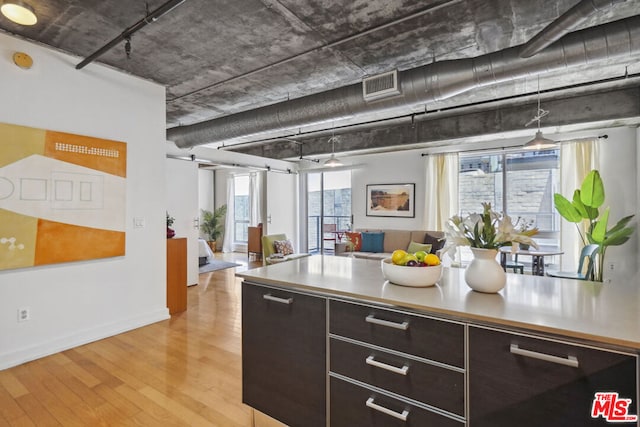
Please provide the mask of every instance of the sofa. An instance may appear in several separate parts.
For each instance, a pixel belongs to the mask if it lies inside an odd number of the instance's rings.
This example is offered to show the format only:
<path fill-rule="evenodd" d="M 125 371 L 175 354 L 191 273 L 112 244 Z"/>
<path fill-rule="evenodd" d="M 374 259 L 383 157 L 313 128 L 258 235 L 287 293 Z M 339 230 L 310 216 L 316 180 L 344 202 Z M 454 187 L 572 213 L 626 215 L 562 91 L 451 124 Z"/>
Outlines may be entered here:
<path fill-rule="evenodd" d="M 352 256 L 356 258 L 379 260 L 390 257 L 394 250 L 401 249 L 407 251 L 416 252 L 410 249 L 424 250 L 427 248 L 421 245 L 430 245 L 428 252 L 436 254 L 440 257 L 440 251 L 444 245 L 445 241 L 445 233 L 440 231 L 415 230 L 375 229 L 359 229 L 352 233 L 346 233 L 349 243 L 344 243 L 336 245 L 336 255 L 343 256 Z M 357 242 L 359 232 L 362 242 Z M 361 243 L 356 247 L 352 248 L 353 244 Z"/>

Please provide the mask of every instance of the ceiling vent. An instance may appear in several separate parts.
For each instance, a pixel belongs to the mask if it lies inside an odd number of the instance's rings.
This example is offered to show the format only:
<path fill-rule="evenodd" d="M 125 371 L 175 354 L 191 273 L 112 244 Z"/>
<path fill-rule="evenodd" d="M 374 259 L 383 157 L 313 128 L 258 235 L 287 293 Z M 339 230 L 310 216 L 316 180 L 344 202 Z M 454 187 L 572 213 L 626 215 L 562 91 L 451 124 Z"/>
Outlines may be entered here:
<path fill-rule="evenodd" d="M 397 70 L 392 71 L 367 78 L 365 78 L 362 83 L 364 101 L 370 101 L 382 98 L 393 96 L 400 94 L 398 86 Z"/>

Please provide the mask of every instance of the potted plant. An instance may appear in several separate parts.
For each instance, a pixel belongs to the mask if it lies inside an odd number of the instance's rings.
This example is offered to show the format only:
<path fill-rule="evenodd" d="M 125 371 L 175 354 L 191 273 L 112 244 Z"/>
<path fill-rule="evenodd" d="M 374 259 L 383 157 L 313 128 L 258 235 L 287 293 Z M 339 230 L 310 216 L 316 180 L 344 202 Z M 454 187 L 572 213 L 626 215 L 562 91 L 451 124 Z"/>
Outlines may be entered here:
<path fill-rule="evenodd" d="M 166 215 L 167 229 L 167 238 L 171 238 L 175 236 L 175 232 L 171 227 L 173 224 L 175 220 L 175 218 L 170 216 L 167 211 Z"/>
<path fill-rule="evenodd" d="M 212 211 L 202 209 L 202 217 L 201 228 L 203 232 L 207 237 L 209 245 L 212 251 L 216 252 L 216 241 L 223 235 L 225 218 L 227 209 L 227 205 L 225 204 Z"/>
<path fill-rule="evenodd" d="M 630 215 L 621 219 L 612 227 L 608 229 L 608 224 L 610 212 L 609 206 L 601 214 L 599 208 L 604 204 L 605 194 L 604 185 L 598 170 L 592 170 L 585 178 L 580 189 L 575 190 L 571 202 L 559 193 L 554 193 L 554 205 L 559 214 L 568 221 L 575 223 L 584 245 L 591 244 L 598 244 L 598 261 L 595 265 L 594 280 L 603 282 L 604 260 L 606 249 L 610 246 L 616 246 L 624 244 L 634 232 L 635 226 L 626 226 L 635 215 Z M 588 221 L 588 228 L 586 232 L 586 239 L 577 224 L 585 220 Z"/>
<path fill-rule="evenodd" d="M 537 248 L 537 244 L 531 237 L 539 232 L 537 228 L 525 231 L 518 230 L 508 214 L 500 214 L 492 210 L 490 203 L 482 203 L 483 209 L 482 214 L 474 213 L 463 218 L 457 215 L 450 218 L 445 225 L 446 229 L 446 245 L 442 253 L 448 252 L 453 258 L 456 246 L 470 246 L 474 257 L 465 272 L 465 282 L 475 291 L 493 293 L 500 291 L 506 283 L 506 275 L 504 269 L 496 260 L 499 248 L 503 246 L 512 246 L 516 243 L 523 244 L 528 244 Z"/>

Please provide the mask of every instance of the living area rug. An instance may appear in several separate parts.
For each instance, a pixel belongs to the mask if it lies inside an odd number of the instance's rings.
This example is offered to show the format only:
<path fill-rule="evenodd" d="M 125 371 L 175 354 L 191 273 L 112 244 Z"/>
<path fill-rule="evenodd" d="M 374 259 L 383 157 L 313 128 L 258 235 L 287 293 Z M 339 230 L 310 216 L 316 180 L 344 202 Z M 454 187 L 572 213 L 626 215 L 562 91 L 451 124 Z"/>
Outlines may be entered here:
<path fill-rule="evenodd" d="M 218 270 L 220 270 L 240 266 L 242 265 L 240 264 L 229 262 L 216 260 L 212 260 L 206 264 L 199 267 L 199 272 L 200 274 Z"/>

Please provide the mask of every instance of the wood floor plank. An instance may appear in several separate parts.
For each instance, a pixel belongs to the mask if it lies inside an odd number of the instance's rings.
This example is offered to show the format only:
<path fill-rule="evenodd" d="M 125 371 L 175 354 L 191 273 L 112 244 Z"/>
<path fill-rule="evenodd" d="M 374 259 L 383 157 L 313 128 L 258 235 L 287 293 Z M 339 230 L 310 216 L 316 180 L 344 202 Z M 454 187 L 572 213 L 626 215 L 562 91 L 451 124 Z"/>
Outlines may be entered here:
<path fill-rule="evenodd" d="M 181 426 L 261 427 L 282 425 L 242 403 L 241 368 L 241 286 L 233 268 L 200 275 L 199 285 L 187 288 L 188 306 L 186 311 L 173 315 L 170 319 L 68 350 L 0 372 L 0 426 L 76 426 Z M 246 254 L 215 254 L 220 259 L 248 264 Z M 261 262 L 253 262 L 251 266 L 260 266 Z"/>
<path fill-rule="evenodd" d="M 5 370 L 0 372 L 0 383 L 13 398 L 19 397 L 28 393 L 28 390 L 24 386 L 15 376 L 10 370 Z"/>
<path fill-rule="evenodd" d="M 26 415 L 26 414 L 20 405 L 19 406 L 16 400 L 14 400 L 18 397 L 13 397 L 6 389 L 3 385 L 0 385 L 0 414 L 3 418 L 9 422 L 12 422 Z M 26 395 L 27 394 L 21 394 L 19 397 Z"/>
<path fill-rule="evenodd" d="M 36 425 L 46 427 L 56 427 L 61 425 L 49 411 L 47 407 L 46 408 L 47 402 L 42 402 L 32 394 L 28 394 L 23 396 L 18 397 L 16 401 L 28 416 Z"/>

